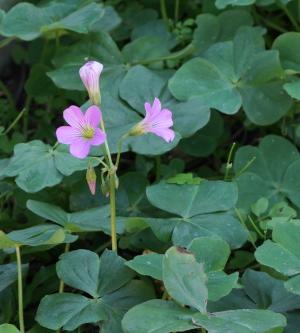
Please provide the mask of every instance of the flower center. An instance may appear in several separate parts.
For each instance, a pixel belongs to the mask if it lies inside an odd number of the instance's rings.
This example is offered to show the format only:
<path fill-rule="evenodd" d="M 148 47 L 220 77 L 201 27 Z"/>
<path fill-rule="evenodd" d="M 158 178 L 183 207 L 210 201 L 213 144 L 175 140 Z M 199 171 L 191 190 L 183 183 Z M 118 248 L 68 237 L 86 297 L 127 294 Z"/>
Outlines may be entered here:
<path fill-rule="evenodd" d="M 82 136 L 86 139 L 90 139 L 94 137 L 95 130 L 93 130 L 95 129 L 91 127 L 87 127 L 83 129 L 82 132 Z"/>

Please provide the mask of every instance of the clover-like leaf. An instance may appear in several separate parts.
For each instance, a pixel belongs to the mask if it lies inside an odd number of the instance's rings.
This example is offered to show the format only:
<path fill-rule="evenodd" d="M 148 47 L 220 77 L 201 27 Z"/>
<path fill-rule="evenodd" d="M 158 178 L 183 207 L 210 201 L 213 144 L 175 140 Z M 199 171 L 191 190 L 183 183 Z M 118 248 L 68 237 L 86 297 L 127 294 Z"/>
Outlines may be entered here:
<path fill-rule="evenodd" d="M 125 333 L 147 333 L 151 331 L 158 333 L 167 333 L 177 331 L 185 331 L 202 328 L 206 329 L 208 333 L 221 333 L 225 331 L 233 333 L 259 333 L 282 332 L 286 322 L 285 318 L 281 314 L 277 314 L 267 310 L 237 310 L 222 312 L 217 312 L 209 314 L 202 314 L 186 308 L 181 307 L 175 303 L 159 300 L 151 300 L 134 307 L 126 313 L 122 322 L 123 329 Z"/>
<path fill-rule="evenodd" d="M 148 299 L 153 297 L 153 290 L 144 282 L 132 280 L 134 273 L 129 268 L 124 265 L 125 261 L 114 252 L 106 250 L 99 259 L 96 253 L 86 250 L 78 250 L 67 253 L 61 256 L 60 260 L 57 264 L 57 274 L 65 283 L 71 287 L 87 293 L 91 298 L 79 294 L 67 293 L 55 294 L 43 297 L 38 309 L 36 319 L 40 325 L 47 328 L 56 330 L 62 328 L 68 331 L 73 330 L 85 323 L 96 323 L 101 322 L 101 332 L 108 333 L 114 331 L 120 331 L 120 322 L 123 315 L 129 308 Z"/>
<path fill-rule="evenodd" d="M 81 211 L 70 213 L 65 212 L 62 208 L 48 203 L 32 200 L 28 200 L 26 205 L 29 210 L 45 219 L 53 222 L 65 228 L 66 231 L 80 233 L 78 232 L 83 232 L 102 231 L 110 235 L 110 210 L 108 205 L 103 206 L 98 208 L 93 208 Z M 118 219 L 117 224 L 117 233 L 123 233 L 124 230 L 123 221 L 122 219 Z"/>
<path fill-rule="evenodd" d="M 77 171 L 87 169 L 89 163 L 95 166 L 99 164 L 98 160 L 94 158 L 88 158 L 84 160 L 76 159 L 63 147 L 54 150 L 48 145 L 38 140 L 36 140 L 26 143 L 16 144 L 14 151 L 14 155 L 10 160 L 5 170 L 5 176 L 12 177 L 16 176 L 16 182 L 19 187 L 25 191 L 31 193 L 36 192 L 46 187 L 53 186 L 61 182 L 64 175 L 68 176 Z"/>
<path fill-rule="evenodd" d="M 209 48 L 202 57 L 195 58 L 185 63 L 169 81 L 169 87 L 172 94 L 179 100 L 187 100 L 192 97 L 198 97 L 204 106 L 215 108 L 225 114 L 235 114 L 242 106 L 250 121 L 259 125 L 269 125 L 280 119 L 291 107 L 292 101 L 282 88 L 284 74 L 280 63 L 278 51 L 273 50 L 269 51 L 264 50 L 264 43 L 260 30 L 248 27 L 241 27 L 236 34 L 233 41 L 218 43 Z"/>
<path fill-rule="evenodd" d="M 275 203 L 285 198 L 290 199 L 298 208 L 300 204 L 298 193 L 300 185 L 298 181 L 298 172 L 300 161 L 300 156 L 296 147 L 287 140 L 281 137 L 273 135 L 269 135 L 262 139 L 258 147 L 249 146 L 241 147 L 236 153 L 234 161 L 234 169 L 237 174 L 250 162 L 245 172 L 238 176 L 236 180 L 239 190 L 238 207 L 248 210 L 252 204 L 262 197 L 268 198 L 271 203 Z"/>
<path fill-rule="evenodd" d="M 273 241 L 269 240 L 266 241 L 256 250 L 255 255 L 257 261 L 264 265 L 271 267 L 282 274 L 291 278 L 285 282 L 285 287 L 291 292 L 300 295 L 299 283 L 300 277 L 300 220 L 295 220 L 284 223 L 276 223 L 274 226 L 272 235 Z"/>
<path fill-rule="evenodd" d="M 1 292 L 16 281 L 17 281 L 17 264 L 15 263 L 8 263 L 10 264 L 6 264 L 0 265 L 0 292 Z M 25 265 L 22 265 L 23 274 L 28 269 L 28 265 L 23 264 Z M 1 329 L 0 331 L 1 333 Z"/>
<path fill-rule="evenodd" d="M 39 37 L 44 34 L 49 34 L 65 30 L 80 33 L 86 33 L 89 31 L 89 27 L 98 19 L 98 15 L 103 15 L 103 9 L 98 5 L 94 3 L 88 4 L 85 6 L 79 7 L 75 4 L 67 3 L 51 3 L 47 6 L 43 7 L 39 7 L 29 3 L 24 2 L 18 4 L 11 9 L 4 17 L 1 28 L 1 34 L 8 37 L 13 36 L 28 41 L 30 41 Z"/>

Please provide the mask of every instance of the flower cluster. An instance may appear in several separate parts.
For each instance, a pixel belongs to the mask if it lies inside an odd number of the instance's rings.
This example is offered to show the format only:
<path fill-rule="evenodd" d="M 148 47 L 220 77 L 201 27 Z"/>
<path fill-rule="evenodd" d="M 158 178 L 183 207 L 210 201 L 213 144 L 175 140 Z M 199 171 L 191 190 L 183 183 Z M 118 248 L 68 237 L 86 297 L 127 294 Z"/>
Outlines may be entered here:
<path fill-rule="evenodd" d="M 93 105 L 87 109 L 84 114 L 78 106 L 71 106 L 64 111 L 63 116 L 69 126 L 62 126 L 57 129 L 56 133 L 57 139 L 59 143 L 70 145 L 70 153 L 74 156 L 82 159 L 88 156 L 91 147 L 100 145 L 104 143 L 106 139 L 106 133 L 98 127 L 102 121 L 102 114 L 99 107 L 101 100 L 99 81 L 101 73 L 103 69 L 103 65 L 95 61 L 89 61 L 79 69 L 79 75 L 89 95 L 89 98 Z M 162 138 L 167 142 L 173 141 L 175 137 L 175 133 L 171 128 L 173 125 L 172 112 L 166 108 L 162 108 L 160 100 L 156 97 L 152 105 L 148 102 L 145 103 L 145 108 L 146 114 L 145 118 L 132 128 L 128 135 L 132 136 L 141 135 L 148 133 L 152 133 Z"/>

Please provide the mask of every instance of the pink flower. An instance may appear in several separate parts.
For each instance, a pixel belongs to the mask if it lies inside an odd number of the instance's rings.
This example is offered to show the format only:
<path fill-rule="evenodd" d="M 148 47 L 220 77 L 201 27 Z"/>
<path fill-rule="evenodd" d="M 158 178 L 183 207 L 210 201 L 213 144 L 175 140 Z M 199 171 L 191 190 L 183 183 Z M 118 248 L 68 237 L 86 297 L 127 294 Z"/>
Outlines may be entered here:
<path fill-rule="evenodd" d="M 101 97 L 100 96 L 100 92 L 99 83 L 100 75 L 103 69 L 103 65 L 100 63 L 96 61 L 89 61 L 80 68 L 79 73 L 80 76 L 82 81 L 88 92 L 90 100 L 91 100 L 92 104 L 99 105 Z"/>
<path fill-rule="evenodd" d="M 70 145 L 70 153 L 74 156 L 82 159 L 86 157 L 89 153 L 91 146 L 95 146 L 100 145 L 106 140 L 106 135 L 98 127 L 100 123 L 102 116 L 100 109 L 95 105 L 89 107 L 84 115 L 80 108 L 76 106 L 71 106 L 64 111 L 63 116 L 65 120 L 70 126 L 62 126 L 57 129 L 56 132 L 57 139 L 59 143 Z"/>
<path fill-rule="evenodd" d="M 145 105 L 146 115 L 144 119 L 135 126 L 133 128 L 130 132 L 130 135 L 141 135 L 147 133 L 152 133 L 158 136 L 163 138 L 167 142 L 172 142 L 175 137 L 175 132 L 169 127 L 173 127 L 172 112 L 166 108 L 162 108 L 160 100 L 157 98 L 155 98 L 153 104 L 146 102 Z"/>

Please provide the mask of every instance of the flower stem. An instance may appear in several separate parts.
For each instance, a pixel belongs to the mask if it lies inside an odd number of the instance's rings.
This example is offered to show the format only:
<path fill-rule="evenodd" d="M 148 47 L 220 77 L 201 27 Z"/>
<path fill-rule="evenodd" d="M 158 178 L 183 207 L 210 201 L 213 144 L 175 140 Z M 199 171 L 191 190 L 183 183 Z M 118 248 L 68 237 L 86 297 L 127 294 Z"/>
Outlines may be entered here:
<path fill-rule="evenodd" d="M 292 14 L 289 10 L 287 6 L 281 3 L 277 0 L 277 3 L 278 5 L 284 12 L 289 19 L 291 23 L 296 31 L 300 31 L 300 27 L 296 20 Z"/>
<path fill-rule="evenodd" d="M 169 21 L 167 12 L 166 7 L 166 0 L 160 0 L 160 8 L 162 17 L 165 22 L 165 23 L 169 29 Z"/>
<path fill-rule="evenodd" d="M 232 168 L 232 157 L 234 149 L 235 149 L 236 143 L 234 142 L 231 147 L 229 152 L 227 161 L 225 169 L 225 174 L 224 179 L 225 181 L 228 180 L 229 176 L 229 173 Z"/>
<path fill-rule="evenodd" d="M 117 170 L 120 162 L 121 153 L 122 149 L 122 146 L 124 141 L 129 135 L 129 133 L 127 133 L 123 135 L 120 139 L 118 143 L 118 151 L 115 165 L 115 169 Z"/>
<path fill-rule="evenodd" d="M 8 37 L 4 39 L 0 42 L 0 48 L 1 48 L 7 45 L 11 42 L 17 38 L 14 37 Z"/>
<path fill-rule="evenodd" d="M 138 61 L 133 63 L 133 65 L 138 64 L 142 65 L 146 65 L 152 63 L 160 61 L 171 60 L 178 60 L 183 58 L 195 52 L 195 47 L 193 43 L 190 43 L 184 48 L 183 49 L 165 56 L 157 58 L 149 59 L 142 61 Z"/>
<path fill-rule="evenodd" d="M 234 208 L 235 212 L 241 223 L 248 232 L 249 234 L 249 240 L 255 249 L 257 248 L 255 242 L 255 241 L 251 233 L 248 229 L 246 224 L 239 210 L 240 209 Z"/>
<path fill-rule="evenodd" d="M 19 322 L 19 326 L 21 333 L 25 333 L 24 319 L 23 300 L 23 290 L 22 271 L 22 265 L 20 247 L 18 246 L 16 246 L 16 254 L 17 262 L 18 282 L 18 306 Z"/>
<path fill-rule="evenodd" d="M 112 249 L 113 251 L 117 252 L 117 242 L 116 223 L 116 195 L 115 182 L 115 171 L 114 171 L 110 173 L 109 178 L 109 182 L 110 202 L 110 206 L 111 226 L 111 231 Z"/>
<path fill-rule="evenodd" d="M 105 157 L 109 166 L 109 183 L 110 205 L 110 210 L 111 226 L 111 230 L 112 250 L 116 252 L 117 252 L 117 244 L 116 223 L 116 172 L 116 168 L 113 163 L 112 160 L 110 151 L 108 143 L 106 138 L 104 143 L 105 151 Z M 100 125 L 103 132 L 106 133 L 103 119 L 102 118 Z"/>
<path fill-rule="evenodd" d="M 3 135 L 7 135 L 13 128 L 18 122 L 20 120 L 24 113 L 25 113 L 26 109 L 23 109 L 17 116 L 15 119 L 4 132 L 5 133 L 0 134 Z"/>
<path fill-rule="evenodd" d="M 175 22 L 177 22 L 179 17 L 179 8 L 180 0 L 175 0 L 175 5 L 174 16 Z"/>

